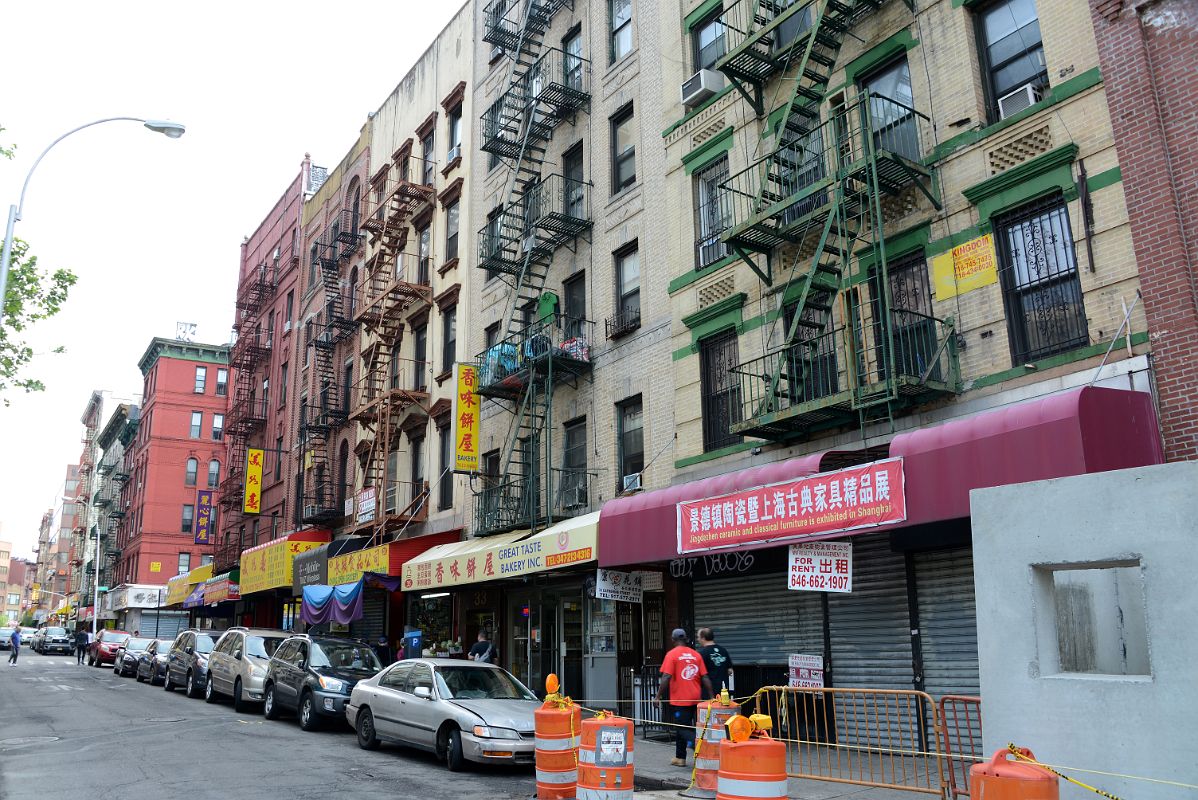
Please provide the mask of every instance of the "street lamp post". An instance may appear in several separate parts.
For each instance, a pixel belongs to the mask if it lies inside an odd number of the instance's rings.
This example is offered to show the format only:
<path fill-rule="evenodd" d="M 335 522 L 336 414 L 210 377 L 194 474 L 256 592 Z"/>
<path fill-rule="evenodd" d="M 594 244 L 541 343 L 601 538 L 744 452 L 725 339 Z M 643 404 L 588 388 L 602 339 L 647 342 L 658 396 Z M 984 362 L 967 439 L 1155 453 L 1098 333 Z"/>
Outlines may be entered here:
<path fill-rule="evenodd" d="M 151 131 L 161 133 L 169 138 L 178 139 L 186 130 L 183 124 L 161 120 L 149 120 L 133 117 L 112 117 L 93 121 L 77 127 L 61 135 L 45 148 L 35 161 L 26 176 L 22 188 L 18 204 L 10 206 L 2 254 L 0 258 L 0 306 L 5 302 L 15 223 L 22 218 L 23 206 L 28 185 L 34 171 L 48 152 L 58 143 L 72 134 L 89 127 L 107 122 L 122 121 L 140 122 Z"/>

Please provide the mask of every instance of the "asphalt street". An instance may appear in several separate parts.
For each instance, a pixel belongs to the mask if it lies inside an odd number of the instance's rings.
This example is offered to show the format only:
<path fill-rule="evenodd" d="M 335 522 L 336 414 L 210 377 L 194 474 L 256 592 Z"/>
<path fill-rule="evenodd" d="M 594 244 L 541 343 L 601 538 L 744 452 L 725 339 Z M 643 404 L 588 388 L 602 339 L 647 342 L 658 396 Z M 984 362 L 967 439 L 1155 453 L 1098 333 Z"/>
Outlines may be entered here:
<path fill-rule="evenodd" d="M 23 647 L 17 667 L 7 665 L 8 651 L 0 651 L 0 800 L 126 800 L 137 797 L 242 800 L 285 798 L 292 800 L 349 796 L 356 798 L 485 798 L 492 800 L 533 797 L 535 784 L 531 768 L 468 767 L 463 773 L 451 773 L 430 754 L 385 745 L 377 752 L 361 751 L 348 725 L 306 734 L 291 717 L 269 722 L 258 713 L 237 714 L 228 703 L 216 705 L 114 675 L 110 668 L 100 669 L 77 665 L 73 657 L 41 656 Z"/>

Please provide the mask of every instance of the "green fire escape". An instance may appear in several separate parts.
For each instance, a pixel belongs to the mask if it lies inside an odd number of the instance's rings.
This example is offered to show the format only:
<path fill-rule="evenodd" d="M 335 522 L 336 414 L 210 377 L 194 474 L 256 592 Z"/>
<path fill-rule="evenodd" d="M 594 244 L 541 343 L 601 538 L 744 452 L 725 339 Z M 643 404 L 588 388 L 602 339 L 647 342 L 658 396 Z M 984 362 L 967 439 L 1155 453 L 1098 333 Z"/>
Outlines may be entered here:
<path fill-rule="evenodd" d="M 504 93 L 483 113 L 481 150 L 505 161 L 512 168 L 503 205 L 479 232 L 479 268 L 506 281 L 511 288 L 500 332 L 479 357 L 479 393 L 510 412 L 510 424 L 503 446 L 498 475 L 487 476 L 475 500 L 475 531 L 480 536 L 524 528 L 541 529 L 578 506 L 561 500 L 562 491 L 585 492 L 585 478 L 564 475 L 555 491 L 556 470 L 552 469 L 552 403 L 554 388 L 564 382 L 575 382 L 590 372 L 594 322 L 563 316 L 543 289 L 555 252 L 562 246 L 571 247 L 591 230 L 590 185 L 579 176 L 546 164 L 548 145 L 557 127 L 589 108 L 589 62 L 578 52 L 543 46 L 544 36 L 564 0 L 493 0 L 486 8 L 484 39 L 512 59 Z"/>
<path fill-rule="evenodd" d="M 918 193 L 940 208 L 931 169 L 924 165 L 919 130 L 926 118 L 904 102 L 852 86 L 830 93 L 829 85 L 843 42 L 857 22 L 882 6 L 885 0 L 741 0 L 725 13 L 729 52 L 715 65 L 762 115 L 766 87 L 773 80 L 786 101 L 767 117 L 766 139 L 774 143 L 769 152 L 724 182 L 732 221 L 721 237 L 780 299 L 780 310 L 763 355 L 732 368 L 731 431 L 738 434 L 779 441 L 801 437 L 823 427 L 890 418 L 902 407 L 960 390 L 953 320 L 930 316 L 930 294 L 924 305 L 910 302 L 908 285 L 891 270 L 883 232 L 890 205 Z"/>

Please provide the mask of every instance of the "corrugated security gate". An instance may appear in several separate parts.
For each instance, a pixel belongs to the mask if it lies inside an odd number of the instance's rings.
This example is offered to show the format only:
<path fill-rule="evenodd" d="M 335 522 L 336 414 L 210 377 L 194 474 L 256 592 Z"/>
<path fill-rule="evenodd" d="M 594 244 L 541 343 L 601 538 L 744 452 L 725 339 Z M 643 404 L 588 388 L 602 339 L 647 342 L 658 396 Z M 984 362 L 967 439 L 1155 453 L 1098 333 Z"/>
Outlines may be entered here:
<path fill-rule="evenodd" d="M 925 691 L 937 698 L 947 694 L 976 695 L 980 692 L 977 634 L 972 551 L 968 547 L 914 554 L 918 602 L 919 627 Z"/>
<path fill-rule="evenodd" d="M 717 642 L 728 650 L 735 665 L 763 664 L 787 665 L 789 653 L 823 654 L 822 615 L 818 593 L 792 591 L 787 589 L 785 572 L 768 575 L 705 579 L 694 583 L 695 627 L 713 627 Z M 738 684 L 738 692 L 752 688 Z"/>
<path fill-rule="evenodd" d="M 143 637 L 162 639 L 173 639 L 179 632 L 187 627 L 188 615 L 184 612 L 142 610 L 139 630 Z"/>
<path fill-rule="evenodd" d="M 362 618 L 350 623 L 350 629 L 351 635 L 372 645 L 376 643 L 379 637 L 386 635 L 386 615 L 389 597 L 386 590 L 364 587 L 363 610 Z"/>

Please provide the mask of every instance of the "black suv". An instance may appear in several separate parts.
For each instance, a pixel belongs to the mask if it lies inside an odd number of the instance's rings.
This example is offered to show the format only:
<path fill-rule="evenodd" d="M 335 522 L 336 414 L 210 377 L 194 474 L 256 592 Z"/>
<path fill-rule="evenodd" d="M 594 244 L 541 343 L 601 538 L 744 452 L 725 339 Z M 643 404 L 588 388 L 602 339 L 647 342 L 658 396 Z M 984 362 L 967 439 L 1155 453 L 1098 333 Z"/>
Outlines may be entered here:
<path fill-rule="evenodd" d="M 75 649 L 73 638 L 64 627 L 47 627 L 40 630 L 33 640 L 32 648 L 43 655 L 57 652 L 69 655 L 73 653 Z"/>
<path fill-rule="evenodd" d="M 309 731 L 317 729 L 325 717 L 345 720 L 345 706 L 356 683 L 377 674 L 381 666 L 372 648 L 364 641 L 324 636 L 298 634 L 290 637 L 279 646 L 270 660 L 264 682 L 264 714 L 267 719 L 277 719 L 285 709 L 297 713 L 302 730 Z"/>

